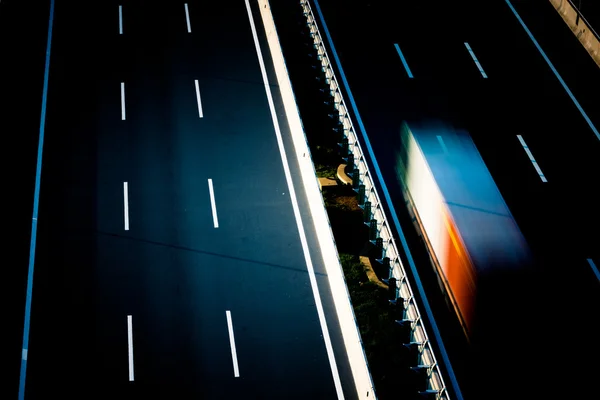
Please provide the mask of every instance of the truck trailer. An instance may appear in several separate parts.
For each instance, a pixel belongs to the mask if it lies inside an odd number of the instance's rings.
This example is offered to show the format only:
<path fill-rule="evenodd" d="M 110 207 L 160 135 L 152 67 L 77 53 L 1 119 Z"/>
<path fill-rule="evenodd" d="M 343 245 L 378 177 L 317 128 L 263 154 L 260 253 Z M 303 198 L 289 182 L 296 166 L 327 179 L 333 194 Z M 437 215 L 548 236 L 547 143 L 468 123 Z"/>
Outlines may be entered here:
<path fill-rule="evenodd" d="M 440 287 L 457 316 L 467 337 L 473 327 L 478 290 L 478 282 L 484 277 L 493 276 L 496 272 L 515 270 L 531 263 L 531 255 L 528 245 L 468 132 L 438 122 L 432 123 L 409 124 L 404 122 L 401 128 L 401 144 L 396 159 L 396 171 L 406 204 L 413 221 L 426 247 Z"/>

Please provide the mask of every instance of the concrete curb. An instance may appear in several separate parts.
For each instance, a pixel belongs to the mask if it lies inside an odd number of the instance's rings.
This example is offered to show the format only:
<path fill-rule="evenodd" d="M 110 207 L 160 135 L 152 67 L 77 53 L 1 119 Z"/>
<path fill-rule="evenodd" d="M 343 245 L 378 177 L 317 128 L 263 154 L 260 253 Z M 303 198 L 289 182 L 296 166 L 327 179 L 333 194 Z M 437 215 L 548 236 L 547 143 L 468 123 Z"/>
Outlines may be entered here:
<path fill-rule="evenodd" d="M 600 68 L 600 38 L 589 24 L 579 13 L 575 6 L 569 0 L 550 0 L 551 3 L 587 51 Z"/>
<path fill-rule="evenodd" d="M 316 174 L 299 114 L 292 87 L 279 41 L 270 7 L 269 0 L 258 0 L 260 10 L 282 98 L 288 123 L 298 160 L 298 165 L 314 223 L 318 241 L 326 270 L 335 308 L 352 374 L 358 399 L 372 400 L 376 399 L 373 381 L 369 371 L 359 331 L 333 236 Z M 305 153 L 309 157 L 300 157 Z"/>

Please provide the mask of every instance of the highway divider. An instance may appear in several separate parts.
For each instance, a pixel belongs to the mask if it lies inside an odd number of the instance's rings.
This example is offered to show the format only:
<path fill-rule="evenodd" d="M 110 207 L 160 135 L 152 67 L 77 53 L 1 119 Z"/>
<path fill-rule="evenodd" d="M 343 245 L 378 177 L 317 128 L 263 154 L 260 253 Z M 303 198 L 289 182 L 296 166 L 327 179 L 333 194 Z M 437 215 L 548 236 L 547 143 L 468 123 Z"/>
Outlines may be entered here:
<path fill-rule="evenodd" d="M 343 91 L 337 79 L 310 2 L 305 0 L 300 0 L 313 43 L 318 55 L 322 70 L 324 72 L 339 125 L 338 132 L 342 155 L 351 171 L 352 185 L 358 196 L 358 202 L 363 211 L 365 225 L 369 225 L 373 238 L 372 243 L 376 246 L 378 253 L 378 261 L 388 268 L 389 278 L 385 280 L 393 292 L 391 306 L 395 308 L 399 317 L 395 322 L 402 329 L 408 331 L 408 340 L 403 344 L 418 351 L 418 364 L 411 368 L 417 373 L 421 373 L 426 379 L 426 384 L 419 394 L 438 400 L 450 400 L 450 394 L 447 388 L 430 340 L 428 335 L 397 247 L 395 238 L 384 210 L 384 205 L 379 196 L 374 179 L 352 122 L 347 104 L 342 94 Z M 455 397 L 463 398 L 458 391 Z M 316 178 L 310 178 L 316 182 Z"/>
<path fill-rule="evenodd" d="M 565 22 L 570 28 L 587 51 L 600 68 L 600 37 L 572 2 L 571 0 L 550 0 L 555 9 L 557 10 Z"/>
<path fill-rule="evenodd" d="M 357 394 L 359 399 L 371 400 L 376 398 L 373 382 L 369 370 L 357 323 L 352 306 L 332 231 L 310 152 L 307 139 L 301 121 L 295 98 L 272 15 L 269 0 L 258 0 L 261 15 L 282 99 L 298 162 L 303 184 L 308 200 L 309 207 L 315 226 L 318 241 L 325 265 L 337 315 Z"/>

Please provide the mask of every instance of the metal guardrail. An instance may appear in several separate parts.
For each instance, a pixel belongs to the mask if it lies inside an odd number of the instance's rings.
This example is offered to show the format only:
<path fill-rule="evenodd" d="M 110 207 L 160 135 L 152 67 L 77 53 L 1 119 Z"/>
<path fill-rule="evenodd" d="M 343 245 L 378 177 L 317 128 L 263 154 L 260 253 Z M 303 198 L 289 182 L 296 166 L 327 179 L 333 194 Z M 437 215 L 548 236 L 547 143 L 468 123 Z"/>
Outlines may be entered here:
<path fill-rule="evenodd" d="M 570 4 L 571 6 L 576 12 L 578 16 L 578 19 L 576 23 L 578 26 L 578 20 L 580 19 L 585 23 L 588 28 L 599 41 L 600 41 L 600 37 L 597 32 L 593 29 L 592 25 L 588 22 L 584 16 L 578 8 L 573 2 L 572 0 L 567 0 Z"/>
<path fill-rule="evenodd" d="M 378 247 L 380 256 L 377 261 L 389 267 L 389 285 L 396 290 L 395 300 L 390 303 L 399 307 L 403 316 L 395 323 L 410 329 L 410 341 L 404 345 L 418 349 L 418 362 L 412 370 L 425 372 L 427 377 L 427 389 L 420 393 L 429 395 L 438 400 L 451 400 L 424 325 L 402 262 L 381 201 L 377 192 L 374 181 L 348 112 L 348 108 L 344 99 L 316 22 L 311 6 L 308 1 L 300 0 L 319 59 L 329 87 L 343 132 L 342 147 L 347 153 L 347 164 L 354 166 L 353 179 L 353 188 L 358 192 L 359 204 L 363 210 L 365 217 L 364 222 L 372 228 L 370 233 L 373 244 Z"/>

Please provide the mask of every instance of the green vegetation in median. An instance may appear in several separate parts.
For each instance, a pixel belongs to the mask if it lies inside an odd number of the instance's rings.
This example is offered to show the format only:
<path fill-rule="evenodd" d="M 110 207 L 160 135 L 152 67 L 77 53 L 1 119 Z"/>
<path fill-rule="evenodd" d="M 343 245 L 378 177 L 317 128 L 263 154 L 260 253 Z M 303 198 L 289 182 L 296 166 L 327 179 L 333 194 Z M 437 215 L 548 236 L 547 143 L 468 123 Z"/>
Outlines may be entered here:
<path fill-rule="evenodd" d="M 326 178 L 335 179 L 336 175 L 336 169 L 330 166 L 321 164 L 315 164 L 315 168 L 317 176 L 317 177 L 322 178 Z"/>
<path fill-rule="evenodd" d="M 353 229 L 345 225 L 342 236 L 334 233 L 338 249 L 342 248 L 352 252 L 339 254 L 347 285 L 374 383 L 376 392 L 379 399 L 390 399 L 402 392 L 403 386 L 409 393 L 412 381 L 408 375 L 408 362 L 410 358 L 406 348 L 399 341 L 393 318 L 390 313 L 388 291 L 369 281 L 366 273 L 365 266 L 360 260 L 358 254 L 364 246 L 365 241 L 357 241 L 352 239 L 352 232 L 360 232 L 364 226 L 359 216 L 358 221 L 351 215 L 357 213 L 346 205 L 340 205 L 336 200 L 342 197 L 342 204 L 348 201 L 344 197 L 326 194 L 331 205 L 327 206 L 328 212 L 340 217 L 344 214 L 356 223 Z M 332 221 L 332 228 L 336 231 L 334 227 L 338 221 Z"/>

